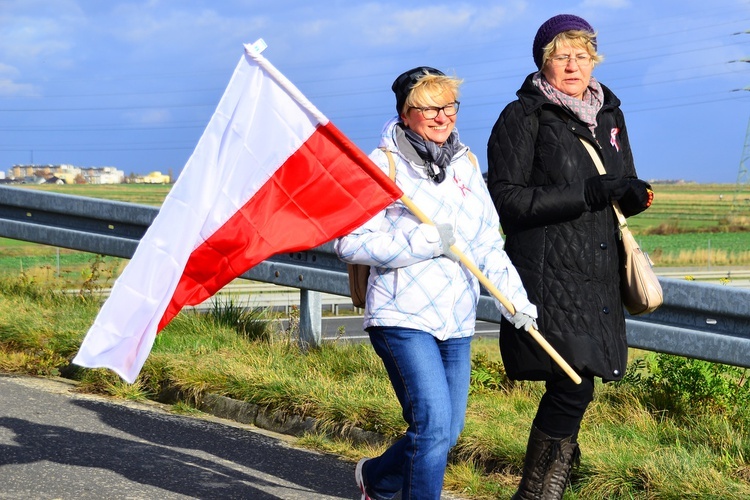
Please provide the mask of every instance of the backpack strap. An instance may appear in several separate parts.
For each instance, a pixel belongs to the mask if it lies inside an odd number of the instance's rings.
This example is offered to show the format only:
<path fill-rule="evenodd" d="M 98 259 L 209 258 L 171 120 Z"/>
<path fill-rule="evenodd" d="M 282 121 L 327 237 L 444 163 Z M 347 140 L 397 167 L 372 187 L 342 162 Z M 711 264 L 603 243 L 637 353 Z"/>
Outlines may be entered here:
<path fill-rule="evenodd" d="M 386 155 L 388 159 L 389 163 L 389 176 L 391 180 L 395 181 L 395 162 L 391 151 L 384 147 L 379 147 Z M 467 151 L 468 156 L 475 168 L 479 169 L 479 163 L 477 157 L 471 151 Z"/>
<path fill-rule="evenodd" d="M 389 176 L 392 181 L 395 181 L 396 171 L 395 162 L 391 151 L 384 147 L 379 147 L 386 155 L 389 163 Z"/>
<path fill-rule="evenodd" d="M 475 168 L 479 169 L 479 165 L 477 157 L 471 151 L 467 151 L 470 161 L 471 161 Z"/>
<path fill-rule="evenodd" d="M 366 298 L 368 283 L 370 272 L 370 266 L 365 264 L 347 264 L 350 294 L 353 305 L 357 308 L 364 308 L 366 304 Z M 389 164 L 389 176 L 391 180 L 395 182 L 396 170 L 395 161 L 392 152 L 384 147 L 380 148 L 386 154 Z"/>

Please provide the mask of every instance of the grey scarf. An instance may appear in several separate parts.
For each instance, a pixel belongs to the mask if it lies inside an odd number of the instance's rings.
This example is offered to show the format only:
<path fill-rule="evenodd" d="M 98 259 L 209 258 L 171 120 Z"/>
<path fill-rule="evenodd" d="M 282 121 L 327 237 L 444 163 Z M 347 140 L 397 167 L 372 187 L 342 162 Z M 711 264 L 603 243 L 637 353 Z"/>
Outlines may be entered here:
<path fill-rule="evenodd" d="M 404 133 L 404 136 L 420 158 L 424 161 L 425 171 L 428 177 L 437 183 L 441 183 L 445 179 L 447 166 L 450 164 L 454 155 L 461 147 L 457 131 L 454 129 L 450 136 L 442 146 L 428 140 L 424 139 L 415 132 L 399 123 L 399 126 Z"/>

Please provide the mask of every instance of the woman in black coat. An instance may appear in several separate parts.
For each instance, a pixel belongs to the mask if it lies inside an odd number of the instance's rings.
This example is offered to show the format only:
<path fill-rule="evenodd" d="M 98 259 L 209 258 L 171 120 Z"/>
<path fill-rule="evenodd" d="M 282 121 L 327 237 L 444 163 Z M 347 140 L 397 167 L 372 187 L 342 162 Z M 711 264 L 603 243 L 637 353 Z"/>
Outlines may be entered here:
<path fill-rule="evenodd" d="M 624 316 L 619 287 L 620 250 L 618 224 L 610 202 L 618 201 L 626 217 L 641 212 L 650 205 L 653 195 L 649 185 L 637 178 L 619 99 L 591 76 L 594 66 L 601 61 L 593 28 L 581 17 L 560 14 L 546 21 L 538 30 L 533 45 L 533 55 L 539 71 L 528 76 L 513 101 L 501 112 L 488 142 L 488 184 L 506 236 L 506 251 L 518 270 L 531 301 L 539 307 L 539 331 L 584 380 L 579 385 L 569 379 L 531 337 L 507 322 L 501 324 L 500 349 L 509 378 L 521 380 L 545 380 L 546 388 L 531 429 L 522 479 L 514 498 L 562 498 L 572 462 L 578 457 L 577 435 L 585 410 L 593 398 L 595 376 L 607 381 L 622 379 L 627 364 L 627 348 Z M 581 138 L 595 145 L 607 174 L 600 175 Z"/>

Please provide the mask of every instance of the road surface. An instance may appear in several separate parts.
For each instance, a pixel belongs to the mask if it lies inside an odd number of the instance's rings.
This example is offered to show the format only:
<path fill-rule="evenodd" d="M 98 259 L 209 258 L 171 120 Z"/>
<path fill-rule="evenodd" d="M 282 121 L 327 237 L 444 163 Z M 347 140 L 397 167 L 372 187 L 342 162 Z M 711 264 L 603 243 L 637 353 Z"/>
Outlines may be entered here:
<path fill-rule="evenodd" d="M 71 392 L 73 385 L 61 381 L 0 375 L 0 499 L 154 499 L 165 500 L 194 498 L 211 499 L 359 499 L 353 478 L 354 464 L 332 456 L 293 448 L 286 437 L 210 417 L 202 418 L 180 416 L 167 413 L 162 405 L 125 403 Z"/>
<path fill-rule="evenodd" d="M 332 341 L 338 338 L 344 339 L 348 341 L 369 341 L 369 338 L 362 328 L 363 320 L 362 316 L 342 316 L 327 316 L 322 318 L 322 337 L 324 341 Z M 475 325 L 475 336 L 483 338 L 497 339 L 499 336 L 499 324 L 482 321 L 477 321 Z M 283 321 L 282 325 L 287 325 Z"/>
<path fill-rule="evenodd" d="M 155 403 L 137 403 L 77 393 L 75 383 L 66 380 L 0 375 L 0 499 L 39 500 L 168 500 L 185 499 L 320 500 L 359 499 L 360 495 L 354 481 L 355 464 L 335 456 L 295 448 L 290 437 L 207 415 L 186 416 L 169 413 L 166 405 Z M 442 500 L 459 500 L 456 496 L 443 492 Z"/>

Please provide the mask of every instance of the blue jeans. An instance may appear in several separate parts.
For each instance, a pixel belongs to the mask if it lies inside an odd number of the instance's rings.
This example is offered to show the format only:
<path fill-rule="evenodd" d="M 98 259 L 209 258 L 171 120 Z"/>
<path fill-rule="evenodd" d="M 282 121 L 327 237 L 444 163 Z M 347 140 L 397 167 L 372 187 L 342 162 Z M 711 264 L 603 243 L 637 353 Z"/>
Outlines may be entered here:
<path fill-rule="evenodd" d="M 381 455 L 366 462 L 363 472 L 369 495 L 375 499 L 384 500 L 392 498 L 401 489 L 403 499 L 440 499 L 448 451 L 456 443 L 464 424 L 471 370 L 471 337 L 459 338 L 441 341 L 425 331 L 392 327 L 370 327 L 368 331 L 372 345 L 384 364 L 402 409 L 402 415 L 408 425 L 406 434 Z"/>

